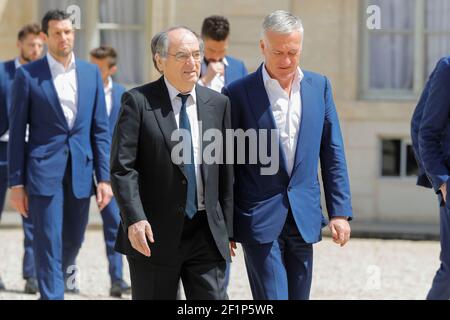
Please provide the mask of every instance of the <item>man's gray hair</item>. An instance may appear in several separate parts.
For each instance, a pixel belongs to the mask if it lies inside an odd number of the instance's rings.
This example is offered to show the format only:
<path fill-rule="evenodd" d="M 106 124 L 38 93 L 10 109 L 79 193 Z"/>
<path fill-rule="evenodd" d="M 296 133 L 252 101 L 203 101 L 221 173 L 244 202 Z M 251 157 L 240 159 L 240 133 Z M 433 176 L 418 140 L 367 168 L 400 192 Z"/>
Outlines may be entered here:
<path fill-rule="evenodd" d="M 199 43 L 199 48 L 203 57 L 204 51 L 204 45 L 203 41 L 199 35 L 195 32 L 189 28 L 184 26 L 175 26 L 159 32 L 152 38 L 151 43 L 152 58 L 155 68 L 161 73 L 157 65 L 156 58 L 156 54 L 163 58 L 167 58 L 170 43 L 169 42 L 169 33 L 175 30 L 182 29 L 187 31 L 193 34 L 197 39 Z"/>
<path fill-rule="evenodd" d="M 263 24 L 262 38 L 265 39 L 265 33 L 269 31 L 277 33 L 285 34 L 294 32 L 299 31 L 303 36 L 304 30 L 301 19 L 289 12 L 282 10 L 278 10 L 265 17 Z"/>

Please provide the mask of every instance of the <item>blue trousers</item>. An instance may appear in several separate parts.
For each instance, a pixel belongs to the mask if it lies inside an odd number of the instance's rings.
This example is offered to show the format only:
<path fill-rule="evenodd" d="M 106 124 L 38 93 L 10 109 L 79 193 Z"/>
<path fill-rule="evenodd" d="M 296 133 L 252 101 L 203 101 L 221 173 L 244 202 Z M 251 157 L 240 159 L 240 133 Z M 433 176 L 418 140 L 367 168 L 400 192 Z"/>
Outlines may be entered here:
<path fill-rule="evenodd" d="M 313 249 L 312 244 L 305 243 L 299 232 L 293 217 L 291 213 L 289 213 L 284 227 L 278 239 L 272 243 L 251 245 L 243 244 L 244 255 L 253 298 L 256 300 L 305 300 L 309 299 L 312 280 L 313 260 Z"/>
<path fill-rule="evenodd" d="M 29 212 L 33 222 L 34 228 L 34 238 L 33 245 L 34 249 L 36 270 L 41 299 L 46 300 L 60 300 L 64 299 L 64 282 L 67 277 L 65 274 L 67 270 L 72 271 L 70 267 L 75 264 L 75 260 L 83 242 L 86 228 L 88 221 L 88 217 L 90 198 L 78 199 L 73 195 L 71 171 L 70 166 L 68 164 L 62 184 L 56 194 L 50 197 L 31 195 L 29 197 Z"/>
<path fill-rule="evenodd" d="M 5 165 L 0 165 L 0 221 L 4 207 L 6 194 L 8 186 L 7 171 L 7 166 Z"/>
<path fill-rule="evenodd" d="M 23 277 L 24 279 L 35 278 L 36 276 L 34 260 L 33 247 L 33 227 L 31 218 L 22 218 L 22 223 L 24 235 L 24 251 L 22 271 Z M 3 211 L 8 184 L 7 173 L 7 165 L 0 165 L 0 220 Z"/>
<path fill-rule="evenodd" d="M 441 264 L 433 280 L 431 288 L 427 296 L 427 300 L 450 300 L 450 204 L 448 200 L 444 205 L 442 197 L 439 193 L 440 213 L 440 247 L 441 245 L 440 260 Z"/>
<path fill-rule="evenodd" d="M 107 207 L 102 210 L 101 214 L 103 222 L 103 231 L 106 249 L 106 252 L 109 265 L 109 272 L 112 283 L 116 281 L 122 280 L 123 276 L 123 266 L 122 255 L 115 251 L 114 247 L 120 223 L 120 212 L 116 200 L 113 198 Z"/>

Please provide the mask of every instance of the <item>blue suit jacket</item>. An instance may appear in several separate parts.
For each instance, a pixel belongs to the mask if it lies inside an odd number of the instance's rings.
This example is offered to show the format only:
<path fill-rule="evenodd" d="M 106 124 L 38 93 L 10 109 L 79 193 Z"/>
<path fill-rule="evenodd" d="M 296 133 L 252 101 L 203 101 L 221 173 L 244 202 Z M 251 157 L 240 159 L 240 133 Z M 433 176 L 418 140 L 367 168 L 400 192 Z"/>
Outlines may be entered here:
<path fill-rule="evenodd" d="M 72 183 L 74 194 L 77 198 L 87 198 L 92 194 L 93 176 L 93 168 L 98 182 L 109 181 L 109 166 L 110 140 L 108 120 L 105 103 L 104 89 L 99 70 L 96 66 L 76 59 L 76 69 L 78 85 L 78 113 L 73 127 L 70 131 L 54 86 L 47 58 L 45 57 L 37 61 L 26 65 L 17 70 L 12 89 L 12 98 L 10 120 L 9 162 L 9 186 L 25 185 L 29 194 L 33 195 L 50 196 L 54 195 L 62 183 L 68 159 L 70 154 L 72 166 Z M 29 141 L 26 147 L 24 140 L 27 122 L 29 126 Z"/>
<path fill-rule="evenodd" d="M 283 160 L 276 175 L 261 175 L 260 170 L 264 166 L 258 159 L 258 163 L 253 165 L 235 165 L 234 204 L 234 236 L 236 241 L 248 244 L 272 242 L 277 239 L 283 228 L 290 206 L 302 237 L 308 243 L 314 243 L 321 240 L 321 228 L 327 224 L 322 214 L 320 191 L 318 176 L 318 164 L 320 158 L 326 201 L 329 217 L 340 216 L 352 217 L 351 197 L 343 144 L 337 113 L 333 100 L 331 86 L 326 77 L 310 72 L 304 71 L 304 77 L 301 83 L 302 116 L 293 171 L 290 178 Z M 263 83 L 262 65 L 257 71 L 240 80 L 234 82 L 223 90 L 231 102 L 233 129 L 276 129 L 275 122 L 269 100 Z M 269 152 L 279 152 L 281 161 L 285 156 L 280 143 L 279 149 Z M 250 153 L 247 143 L 246 154 Z M 261 141 L 258 135 L 258 146 Z"/>
<path fill-rule="evenodd" d="M 423 96 L 422 107 L 423 109 L 420 124 L 418 136 L 419 158 L 432 185 L 435 191 L 439 192 L 440 186 L 448 181 L 450 174 L 450 131 L 449 127 L 450 109 L 450 55 L 448 57 L 441 59 L 432 74 L 426 86 Z"/>
<path fill-rule="evenodd" d="M 225 85 L 227 85 L 234 81 L 235 81 L 242 78 L 248 74 L 248 72 L 246 68 L 244 63 L 240 60 L 234 58 L 230 56 L 226 56 L 226 59 L 228 63 L 228 66 L 225 66 Z M 207 68 L 206 64 L 203 61 L 202 65 L 202 69 L 201 72 L 203 75 L 206 71 L 206 67 Z"/>
<path fill-rule="evenodd" d="M 109 120 L 110 136 L 112 140 L 112 138 L 114 131 L 118 118 L 121 106 L 121 100 L 123 93 L 127 91 L 126 90 L 122 85 L 115 83 L 113 83 L 112 96 L 112 107 L 111 112 L 109 116 Z"/>
<path fill-rule="evenodd" d="M 14 59 L 0 64 L 0 137 L 6 133 L 8 129 L 9 125 L 8 118 L 9 111 L 10 97 L 11 88 L 15 73 L 16 72 Z M 0 165 L 7 165 L 7 143 L 0 142 Z"/>
<path fill-rule="evenodd" d="M 432 184 L 427 176 L 425 171 L 423 162 L 420 155 L 419 148 L 419 132 L 422 120 L 423 112 L 428 99 L 432 82 L 434 81 L 435 75 L 439 65 L 445 58 L 440 60 L 430 76 L 421 95 L 421 96 L 413 114 L 411 122 L 411 136 L 413 147 L 415 157 L 418 165 L 419 171 L 417 182 L 417 185 L 422 186 L 428 188 L 432 188 Z M 443 137 L 442 142 L 449 141 L 448 137 L 450 137 L 450 125 L 447 125 L 446 129 L 446 133 Z"/>

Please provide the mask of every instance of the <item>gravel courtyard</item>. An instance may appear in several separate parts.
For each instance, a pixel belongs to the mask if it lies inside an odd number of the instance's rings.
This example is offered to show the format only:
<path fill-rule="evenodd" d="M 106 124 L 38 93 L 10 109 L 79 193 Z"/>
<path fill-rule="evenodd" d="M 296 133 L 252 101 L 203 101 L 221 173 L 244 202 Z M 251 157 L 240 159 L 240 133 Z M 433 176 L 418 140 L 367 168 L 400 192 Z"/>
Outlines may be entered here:
<path fill-rule="evenodd" d="M 314 260 L 314 276 L 311 295 L 311 299 L 424 299 L 439 263 L 439 243 L 435 241 L 420 241 L 352 239 L 346 248 L 340 248 L 332 242 L 330 238 L 326 238 L 315 246 Z M 81 292 L 79 296 L 68 295 L 65 299 L 91 299 L 100 300 L 109 299 L 109 280 L 107 272 L 107 264 L 101 230 L 90 229 L 87 233 L 85 242 L 78 259 L 78 263 L 80 270 Z M 0 299 L 16 300 L 37 299 L 37 295 L 26 295 L 22 293 L 24 282 L 21 277 L 21 259 L 23 252 L 22 242 L 23 238 L 21 229 L 0 229 L 0 273 L 7 287 L 6 291 L 0 293 Z M 240 249 L 232 267 L 231 281 L 229 291 L 230 299 L 252 299 L 245 270 L 242 250 Z M 129 280 L 128 268 L 125 260 L 125 279 Z M 131 296 L 124 296 L 128 300 Z"/>

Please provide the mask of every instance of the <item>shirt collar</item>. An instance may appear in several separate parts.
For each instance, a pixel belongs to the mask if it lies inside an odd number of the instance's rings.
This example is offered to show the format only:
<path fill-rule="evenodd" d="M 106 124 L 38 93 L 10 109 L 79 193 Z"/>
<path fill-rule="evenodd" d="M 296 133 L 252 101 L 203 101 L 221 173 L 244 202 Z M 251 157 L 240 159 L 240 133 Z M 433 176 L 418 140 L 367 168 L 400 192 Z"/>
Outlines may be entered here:
<path fill-rule="evenodd" d="M 15 61 L 14 59 L 15 67 L 16 69 L 20 68 L 22 65 L 20 62 L 20 61 L 19 57 L 16 57 Z"/>
<path fill-rule="evenodd" d="M 65 70 L 64 66 L 54 58 L 53 57 L 48 51 L 46 55 L 50 68 L 50 69 L 55 70 L 55 69 L 61 72 L 67 72 L 76 68 L 75 56 L 73 52 L 71 54 L 71 60 L 68 66 L 67 70 Z"/>
<path fill-rule="evenodd" d="M 278 81 L 272 78 L 271 78 L 266 69 L 266 65 L 264 64 L 263 63 L 262 72 L 264 85 L 266 86 L 270 83 L 273 83 L 275 80 L 279 85 Z M 297 70 L 294 77 L 293 84 L 296 85 L 300 85 L 300 83 L 302 80 L 304 76 L 304 75 L 300 67 L 297 67 Z"/>
<path fill-rule="evenodd" d="M 108 92 L 112 91 L 113 87 L 113 82 L 112 77 L 108 77 L 108 83 L 105 87 L 105 91 Z"/>
<path fill-rule="evenodd" d="M 225 66 L 229 66 L 228 62 L 225 56 L 222 60 L 222 62 L 223 62 Z"/>
<path fill-rule="evenodd" d="M 178 94 L 180 94 L 180 91 L 178 90 L 164 77 L 164 80 L 167 87 L 169 93 L 170 101 L 174 101 L 175 99 L 179 99 Z M 194 102 L 195 105 L 196 103 L 196 94 L 195 85 L 191 92 L 189 92 L 189 93 L 192 98 Z"/>

